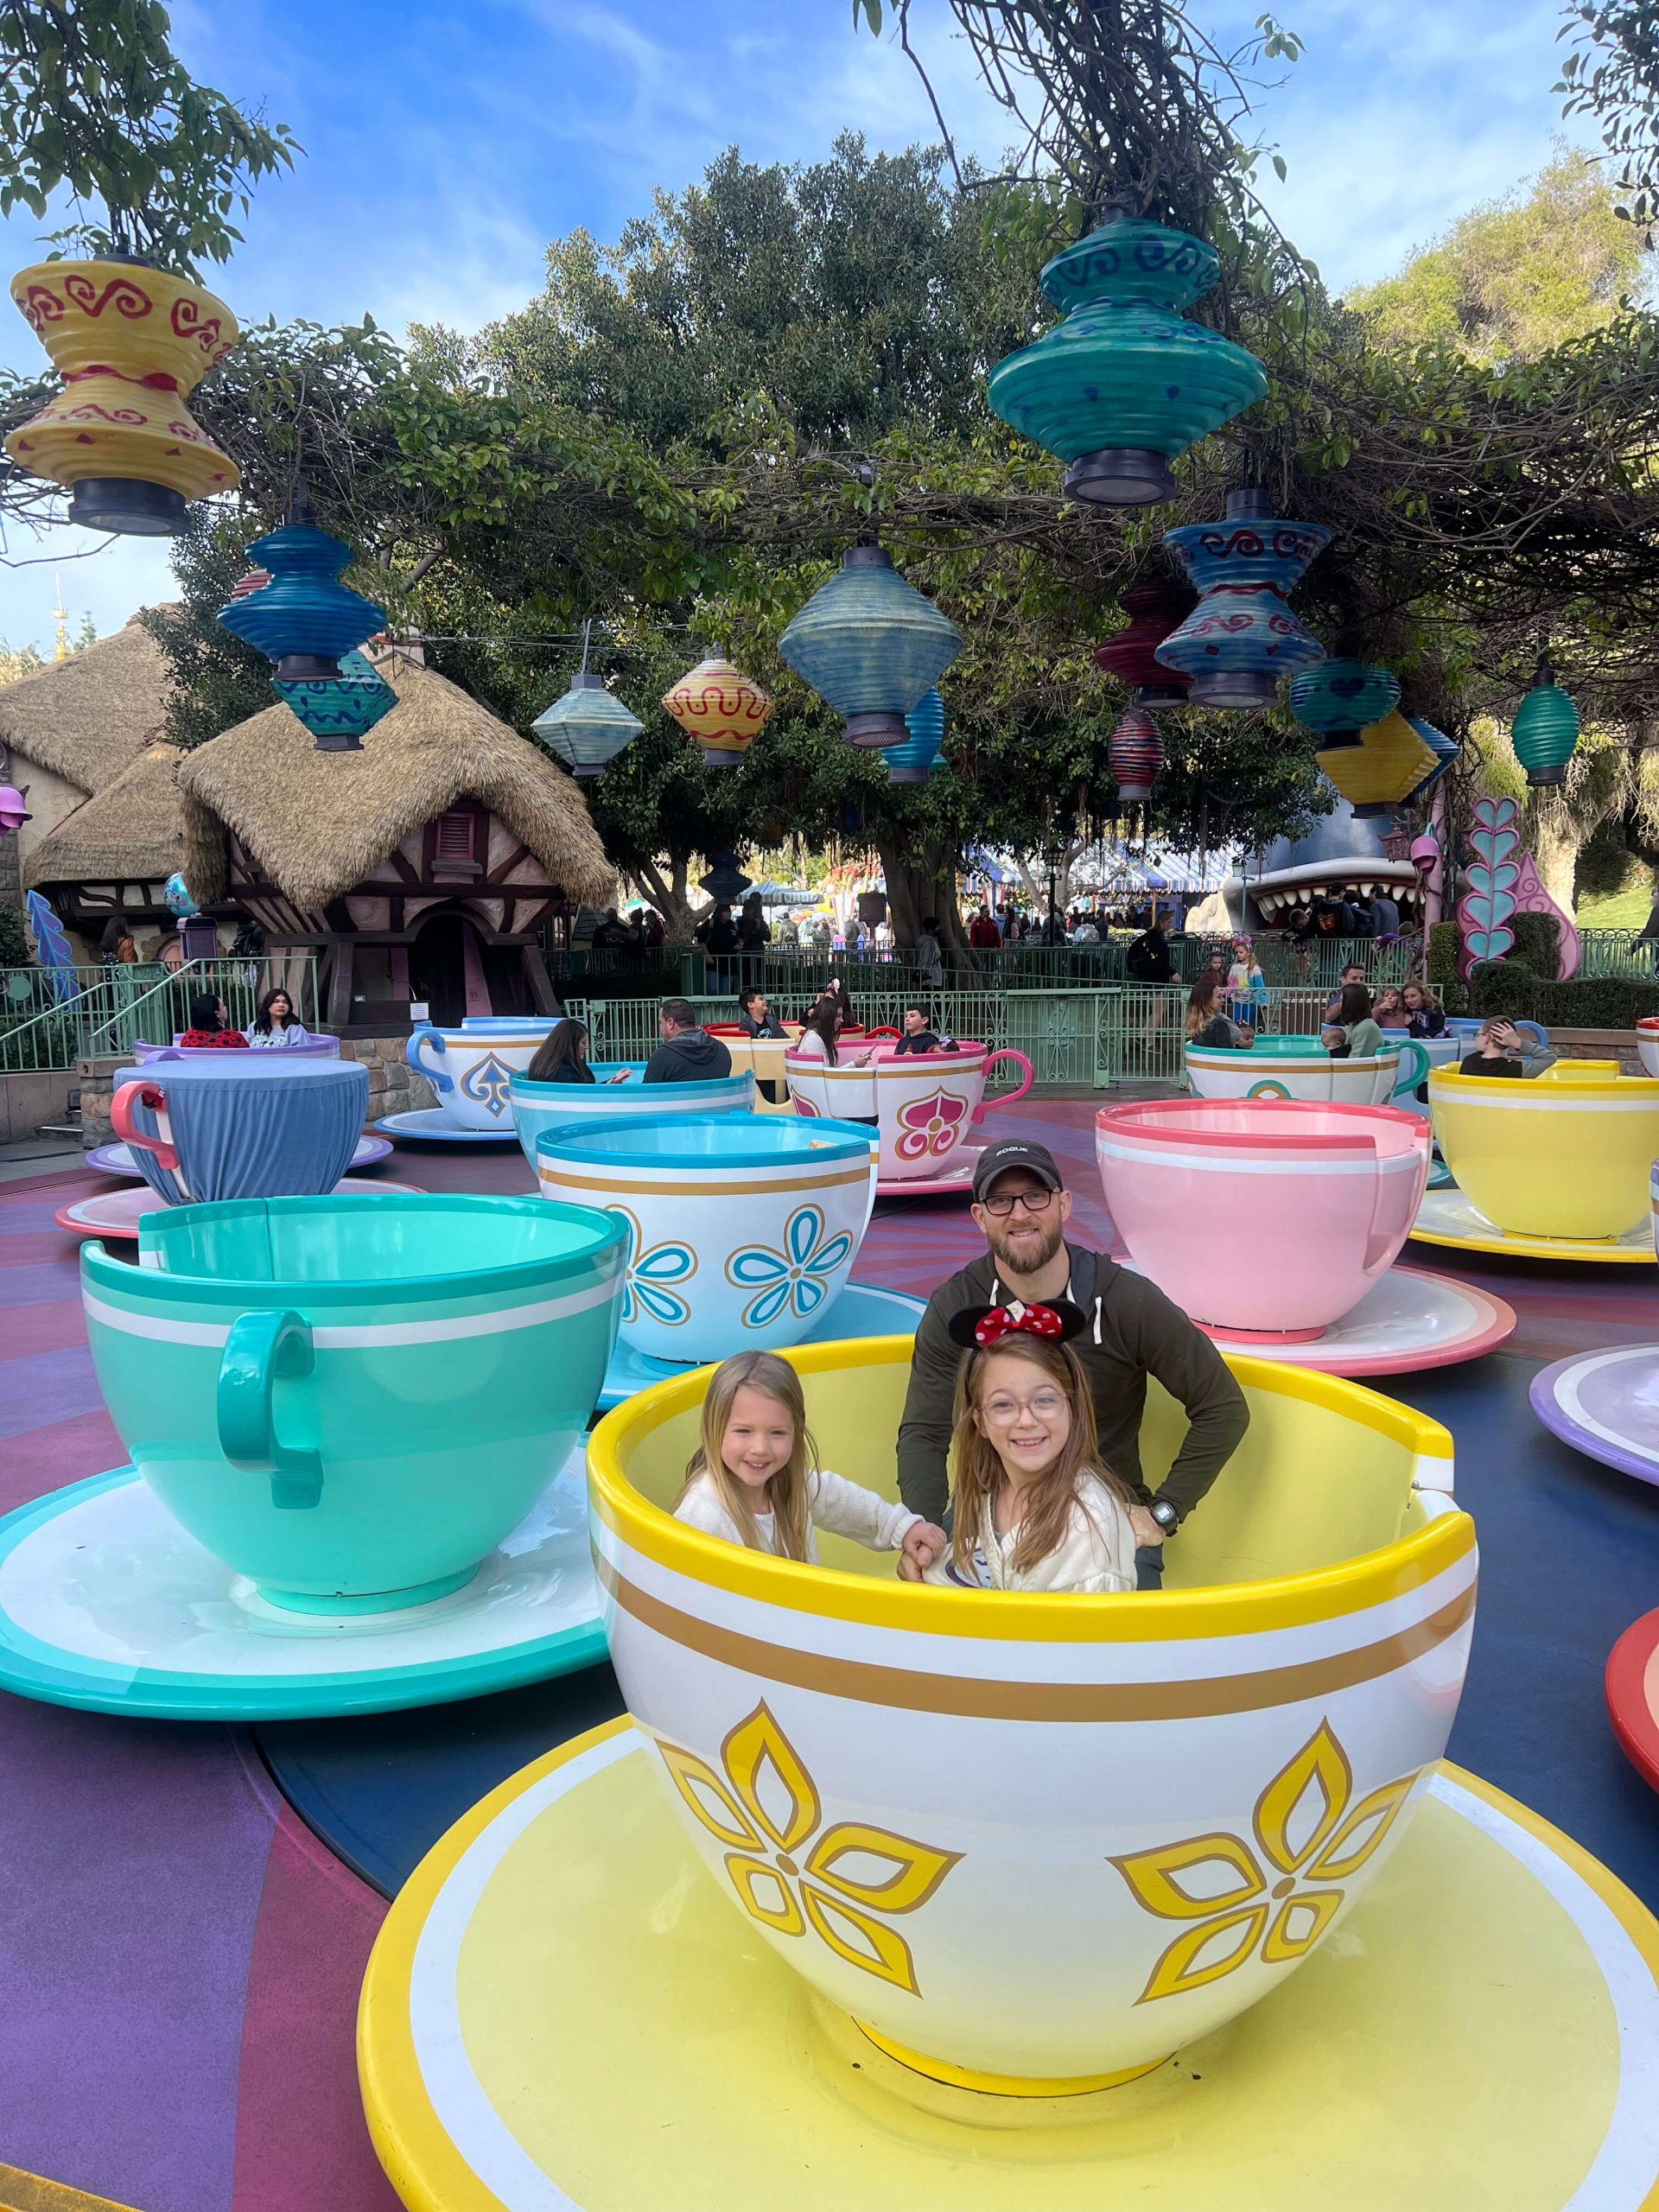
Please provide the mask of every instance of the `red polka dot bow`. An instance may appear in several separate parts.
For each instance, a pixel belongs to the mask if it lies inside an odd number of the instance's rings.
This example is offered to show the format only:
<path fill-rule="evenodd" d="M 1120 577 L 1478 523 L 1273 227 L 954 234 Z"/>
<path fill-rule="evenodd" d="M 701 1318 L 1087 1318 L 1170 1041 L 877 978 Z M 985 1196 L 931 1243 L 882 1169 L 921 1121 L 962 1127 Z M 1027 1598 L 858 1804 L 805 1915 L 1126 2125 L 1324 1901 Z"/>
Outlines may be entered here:
<path fill-rule="evenodd" d="M 1018 1302 L 1004 1307 L 992 1307 L 977 1320 L 974 1331 L 974 1342 L 981 1348 L 988 1347 L 1009 1333 L 1023 1332 L 1046 1338 L 1059 1339 L 1065 1331 L 1060 1314 L 1046 1305 L 1025 1305 Z"/>

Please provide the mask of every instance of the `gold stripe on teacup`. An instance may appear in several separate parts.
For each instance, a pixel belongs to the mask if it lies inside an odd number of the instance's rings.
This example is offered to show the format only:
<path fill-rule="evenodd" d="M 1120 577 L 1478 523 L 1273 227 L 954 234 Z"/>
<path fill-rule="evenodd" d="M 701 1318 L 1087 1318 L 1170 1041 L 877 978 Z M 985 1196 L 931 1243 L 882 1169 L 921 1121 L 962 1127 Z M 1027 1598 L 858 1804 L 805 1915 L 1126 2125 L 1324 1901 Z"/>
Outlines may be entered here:
<path fill-rule="evenodd" d="M 726 1195 L 737 1196 L 810 1191 L 855 1182 L 868 1182 L 871 1173 L 871 1161 L 832 1173 L 812 1171 L 791 1179 L 718 1182 L 697 1180 L 652 1182 L 582 1176 L 538 1167 L 539 1179 L 563 1189 L 593 1190 L 611 1193 L 677 1196 L 689 1199 Z M 683 1171 L 664 1169 L 664 1175 L 678 1174 Z"/>
<path fill-rule="evenodd" d="M 1443 1643 L 1471 1618 L 1477 1596 L 1475 1581 L 1433 1614 L 1376 1643 L 1325 1657 L 1249 1673 L 1166 1682 L 1039 1683 L 947 1675 L 819 1655 L 755 1639 L 677 1609 L 622 1578 L 609 1561 L 595 1552 L 595 1569 L 606 1589 L 625 1611 L 668 1639 L 736 1669 L 809 1690 L 878 1706 L 987 1719 L 1074 1723 L 1144 1722 L 1255 1711 L 1312 1700 L 1387 1675 Z"/>

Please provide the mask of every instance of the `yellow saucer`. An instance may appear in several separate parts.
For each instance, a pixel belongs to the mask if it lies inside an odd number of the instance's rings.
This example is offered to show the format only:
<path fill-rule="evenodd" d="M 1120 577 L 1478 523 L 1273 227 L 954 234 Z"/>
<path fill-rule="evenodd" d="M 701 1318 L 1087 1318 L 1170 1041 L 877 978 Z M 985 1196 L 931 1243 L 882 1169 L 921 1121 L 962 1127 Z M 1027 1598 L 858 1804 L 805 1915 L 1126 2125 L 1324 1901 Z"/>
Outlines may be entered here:
<path fill-rule="evenodd" d="M 1577 1240 L 1506 1232 L 1478 1212 L 1459 1188 L 1446 1187 L 1426 1191 L 1409 1236 L 1410 1239 L 1462 1249 L 1513 1256 L 1605 1263 L 1654 1264 L 1656 1257 L 1654 1232 L 1646 1220 L 1618 1238 Z"/>
<path fill-rule="evenodd" d="M 692 1854 L 633 1726 L 625 1719 L 580 1737 L 501 1785 L 442 1838 L 397 1897 L 370 1961 L 359 2018 L 359 2075 L 373 2141 L 395 2189 L 417 2212 L 1090 2212 L 1131 2202 L 1141 2212 L 1276 2212 L 1319 2202 L 1352 2212 L 1630 2212 L 1659 2204 L 1659 1923 L 1597 1862 L 1525 1808 L 1457 1769 L 1443 1769 L 1396 1853 L 1315 1955 L 1255 2010 L 1133 2084 L 1078 2098 L 1003 2098 L 947 2088 L 905 2068 L 822 2003 L 741 1921 Z"/>

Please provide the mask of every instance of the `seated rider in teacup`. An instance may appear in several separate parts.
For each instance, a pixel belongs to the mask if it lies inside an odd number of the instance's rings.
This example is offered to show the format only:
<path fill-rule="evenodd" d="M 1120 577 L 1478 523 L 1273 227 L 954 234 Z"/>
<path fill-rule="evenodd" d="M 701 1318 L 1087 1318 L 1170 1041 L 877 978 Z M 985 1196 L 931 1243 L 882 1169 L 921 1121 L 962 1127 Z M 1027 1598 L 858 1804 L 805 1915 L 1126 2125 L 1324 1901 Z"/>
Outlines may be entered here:
<path fill-rule="evenodd" d="M 893 1048 L 894 1057 L 930 1053 L 942 1051 L 954 1052 L 960 1049 L 956 1041 L 935 1029 L 928 1007 L 921 1001 L 912 1001 L 905 1007 L 902 1017 L 902 1034 Z"/>
<path fill-rule="evenodd" d="M 1163 1546 L 1199 1503 L 1242 1439 L 1249 1420 L 1243 1395 L 1212 1343 L 1150 1281 L 1065 1236 L 1071 1201 L 1052 1154 L 1039 1143 L 1010 1137 L 985 1147 L 976 1167 L 972 1212 L 988 1250 L 934 1290 L 917 1329 L 908 1392 L 897 1442 L 899 1489 L 906 1505 L 936 1524 L 945 1522 L 949 1496 L 947 1468 L 961 1352 L 950 1325 L 963 1310 L 1070 1302 L 1085 1317 L 1074 1348 L 1092 1399 L 1101 1464 L 1132 1491 L 1131 1523 L 1138 1548 L 1139 1587 L 1160 1586 Z M 1155 1377 L 1187 1414 L 1188 1427 L 1175 1460 L 1154 1494 L 1142 1476 L 1139 1440 L 1148 1376 Z"/>
<path fill-rule="evenodd" d="M 731 1056 L 726 1046 L 702 1027 L 694 1006 L 683 997 L 674 997 L 664 1000 L 659 1011 L 659 1045 L 646 1064 L 642 1080 L 646 1084 L 709 1081 L 729 1077 L 732 1071 Z"/>

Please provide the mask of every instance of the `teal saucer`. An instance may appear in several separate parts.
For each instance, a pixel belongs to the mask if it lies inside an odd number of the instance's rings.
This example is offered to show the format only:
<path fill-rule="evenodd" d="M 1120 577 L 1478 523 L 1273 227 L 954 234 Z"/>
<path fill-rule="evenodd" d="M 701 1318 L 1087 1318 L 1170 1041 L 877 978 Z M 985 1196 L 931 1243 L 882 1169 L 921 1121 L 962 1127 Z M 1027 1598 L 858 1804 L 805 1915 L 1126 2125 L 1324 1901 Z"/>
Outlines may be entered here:
<path fill-rule="evenodd" d="M 807 1343 L 913 1334 L 925 1308 L 925 1301 L 909 1295 L 868 1286 L 849 1284 L 803 1340 Z M 642 1355 L 619 1341 L 613 1352 L 598 1401 L 598 1410 L 605 1413 L 646 1388 L 693 1371 L 698 1362 L 672 1363 Z"/>
<path fill-rule="evenodd" d="M 130 1466 L 67 1486 L 0 1519 L 0 1688 L 37 1700 L 134 1717 L 227 1722 L 327 1717 L 457 1701 L 593 1666 L 607 1654 L 588 1535 L 584 1439 L 534 1509 L 458 1591 L 423 1605 L 385 1613 L 331 1616 L 282 1611 L 188 1535 Z"/>

